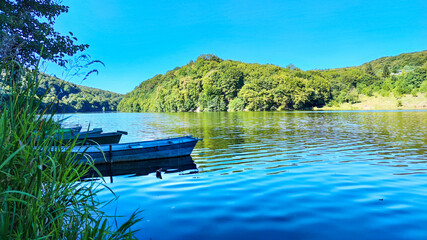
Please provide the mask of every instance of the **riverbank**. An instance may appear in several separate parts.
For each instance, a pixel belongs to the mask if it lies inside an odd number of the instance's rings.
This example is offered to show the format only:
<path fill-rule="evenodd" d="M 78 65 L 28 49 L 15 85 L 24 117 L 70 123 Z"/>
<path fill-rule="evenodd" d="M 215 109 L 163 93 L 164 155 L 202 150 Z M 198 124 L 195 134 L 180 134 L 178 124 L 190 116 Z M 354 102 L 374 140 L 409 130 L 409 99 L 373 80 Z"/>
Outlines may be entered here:
<path fill-rule="evenodd" d="M 329 106 L 325 106 L 321 108 L 315 108 L 312 110 L 405 110 L 422 109 L 427 110 L 427 98 L 426 94 L 420 93 L 416 96 L 408 94 L 400 98 L 397 98 L 391 95 L 389 96 L 382 96 L 376 93 L 375 92 L 374 96 L 359 95 L 359 101 L 353 104 L 349 103 L 344 103 L 339 105 Z"/>

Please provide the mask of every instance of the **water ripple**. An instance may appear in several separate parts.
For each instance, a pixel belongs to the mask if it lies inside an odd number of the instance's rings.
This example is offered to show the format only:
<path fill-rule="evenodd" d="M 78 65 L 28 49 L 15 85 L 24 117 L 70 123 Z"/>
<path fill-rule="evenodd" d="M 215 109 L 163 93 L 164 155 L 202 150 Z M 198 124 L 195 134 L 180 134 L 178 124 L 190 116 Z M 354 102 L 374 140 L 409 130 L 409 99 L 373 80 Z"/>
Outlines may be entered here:
<path fill-rule="evenodd" d="M 176 170 L 163 173 L 163 179 L 157 179 L 154 172 L 143 176 L 128 175 L 115 176 L 113 183 L 107 183 L 120 196 L 116 210 L 122 215 L 130 215 L 136 207 L 144 209 L 144 220 L 140 225 L 140 239 L 400 239 L 427 239 L 427 119 L 427 111 L 331 112 L 191 113 L 158 114 L 148 113 L 75 114 L 70 121 L 104 128 L 108 131 L 127 130 L 129 135 L 123 137 L 125 142 L 190 134 L 205 139 L 196 146 L 192 156 L 197 169 Z M 111 196 L 106 189 L 100 197 Z"/>

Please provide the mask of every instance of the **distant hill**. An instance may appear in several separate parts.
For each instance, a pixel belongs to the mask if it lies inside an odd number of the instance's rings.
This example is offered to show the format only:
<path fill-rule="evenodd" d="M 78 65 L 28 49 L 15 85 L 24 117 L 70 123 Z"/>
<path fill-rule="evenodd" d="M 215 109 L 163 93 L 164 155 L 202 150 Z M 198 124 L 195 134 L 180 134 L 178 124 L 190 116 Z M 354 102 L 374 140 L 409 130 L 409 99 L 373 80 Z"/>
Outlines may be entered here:
<path fill-rule="evenodd" d="M 43 94 L 47 91 L 46 99 L 44 99 L 45 104 L 49 103 L 56 100 L 58 104 L 56 109 L 57 113 L 84 112 L 116 111 L 118 104 L 123 97 L 123 95 L 116 93 L 99 89 L 87 87 L 71 83 L 42 73 L 39 78 L 40 82 L 40 86 L 38 92 L 39 94 Z"/>
<path fill-rule="evenodd" d="M 371 96 L 375 92 L 385 96 L 392 95 L 398 98 L 406 94 L 427 93 L 427 51 L 407 53 L 392 57 L 384 57 L 356 67 L 320 70 L 303 71 L 291 65 L 285 68 L 273 65 L 252 64 L 229 60 L 225 60 L 213 55 L 203 55 L 184 66 L 175 68 L 164 75 L 160 74 L 143 82 L 131 92 L 125 95 L 118 105 L 118 111 L 137 112 L 216 111 L 248 111 L 308 109 L 347 102 L 354 103 L 358 101 L 360 94 Z"/>
<path fill-rule="evenodd" d="M 383 70 L 385 65 L 389 65 L 391 71 L 397 73 L 398 69 L 399 70 L 405 69 L 406 71 L 410 70 L 414 70 L 415 68 L 422 67 L 427 61 L 427 51 L 423 51 L 419 52 L 409 53 L 404 53 L 397 56 L 387 57 L 383 57 L 373 61 L 369 62 L 372 66 L 374 70 L 378 72 Z M 366 63 L 361 66 L 365 66 L 368 64 Z"/>

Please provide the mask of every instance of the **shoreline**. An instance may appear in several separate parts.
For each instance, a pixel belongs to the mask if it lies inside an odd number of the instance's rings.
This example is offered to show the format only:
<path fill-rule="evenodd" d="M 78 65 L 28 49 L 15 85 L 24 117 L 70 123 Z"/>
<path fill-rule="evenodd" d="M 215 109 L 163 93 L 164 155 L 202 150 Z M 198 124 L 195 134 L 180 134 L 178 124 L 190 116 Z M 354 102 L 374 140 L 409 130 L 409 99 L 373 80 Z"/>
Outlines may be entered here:
<path fill-rule="evenodd" d="M 320 108 L 314 107 L 312 111 L 349 110 L 427 110 L 427 98 L 426 94 L 422 94 L 418 93 L 416 97 L 412 95 L 405 95 L 400 98 L 397 98 L 393 96 L 388 96 L 384 97 L 376 93 L 371 97 L 363 95 L 359 95 L 359 101 L 356 103 L 343 103 L 337 106 L 324 106 Z"/>

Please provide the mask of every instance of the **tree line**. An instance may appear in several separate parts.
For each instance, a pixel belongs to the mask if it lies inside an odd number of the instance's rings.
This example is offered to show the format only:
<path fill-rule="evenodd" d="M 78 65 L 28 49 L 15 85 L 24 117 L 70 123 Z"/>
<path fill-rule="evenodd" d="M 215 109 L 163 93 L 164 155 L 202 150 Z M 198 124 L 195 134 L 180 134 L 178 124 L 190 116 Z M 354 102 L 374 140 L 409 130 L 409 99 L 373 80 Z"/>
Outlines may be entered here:
<path fill-rule="evenodd" d="M 404 54 L 398 56 L 381 58 L 359 66 L 335 69 L 302 71 L 291 64 L 285 68 L 269 64 L 251 64 L 229 60 L 223 60 L 214 55 L 202 55 L 185 66 L 175 68 L 164 75 L 160 74 L 143 82 L 131 92 L 126 94 L 118 106 L 118 111 L 133 112 L 173 112 L 196 111 L 245 111 L 299 110 L 338 104 L 346 102 L 354 103 L 358 101 L 360 94 L 372 96 L 375 92 L 384 96 L 392 95 L 398 98 L 405 94 L 412 94 L 416 96 L 420 93 L 427 93 L 427 51 Z"/>
<path fill-rule="evenodd" d="M 55 77 L 39 73 L 38 78 L 39 83 L 38 84 L 37 97 L 43 99 L 39 109 L 42 110 L 49 107 L 50 112 L 54 111 L 58 113 L 89 112 L 116 111 L 119 103 L 124 95 L 99 89 L 79 85 L 59 79 Z M 4 81 L 0 81 L 0 90 L 2 95 L 0 103 L 9 97 L 7 91 L 10 87 L 9 83 Z M 0 80 L 5 77 L 6 76 L 0 76 Z M 55 103 L 52 106 L 51 103 Z M 28 72 L 27 74 L 32 74 Z"/>
<path fill-rule="evenodd" d="M 47 94 L 43 99 L 45 105 L 52 102 L 56 102 L 55 108 L 57 113 L 86 112 L 115 111 L 120 101 L 123 97 L 123 95 L 116 93 L 99 89 L 83 86 L 71 83 L 45 74 L 40 74 L 40 84 L 38 90 L 38 95 Z"/>

